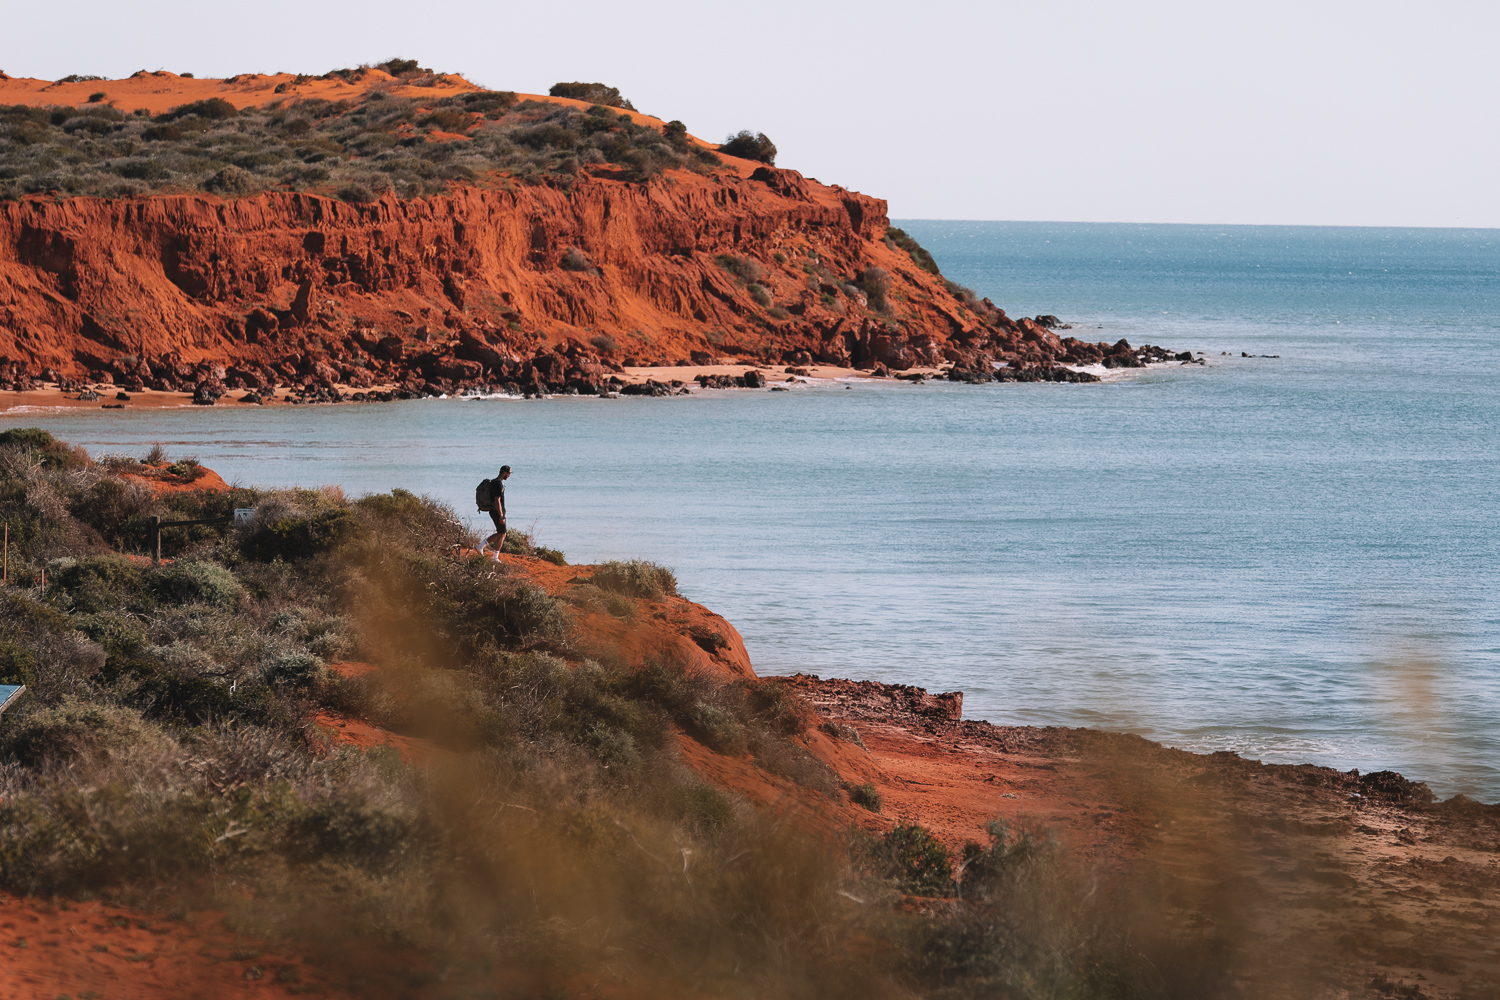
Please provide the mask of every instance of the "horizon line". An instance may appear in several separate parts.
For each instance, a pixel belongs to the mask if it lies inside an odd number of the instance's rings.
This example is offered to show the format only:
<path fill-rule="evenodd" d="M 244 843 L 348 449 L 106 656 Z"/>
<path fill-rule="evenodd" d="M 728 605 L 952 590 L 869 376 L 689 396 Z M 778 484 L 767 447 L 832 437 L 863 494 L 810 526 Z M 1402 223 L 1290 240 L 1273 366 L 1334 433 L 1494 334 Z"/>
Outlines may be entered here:
<path fill-rule="evenodd" d="M 1339 229 L 1379 229 L 1459 231 L 1500 231 L 1500 226 L 1464 225 L 1449 226 L 1404 224 L 1290 223 L 1159 222 L 1128 220 L 1007 219 L 982 219 L 951 217 L 896 216 L 892 215 L 888 219 L 892 222 L 987 222 L 1012 224 L 1063 225 L 1156 226 L 1188 226 L 1205 228 L 1276 228 Z"/>

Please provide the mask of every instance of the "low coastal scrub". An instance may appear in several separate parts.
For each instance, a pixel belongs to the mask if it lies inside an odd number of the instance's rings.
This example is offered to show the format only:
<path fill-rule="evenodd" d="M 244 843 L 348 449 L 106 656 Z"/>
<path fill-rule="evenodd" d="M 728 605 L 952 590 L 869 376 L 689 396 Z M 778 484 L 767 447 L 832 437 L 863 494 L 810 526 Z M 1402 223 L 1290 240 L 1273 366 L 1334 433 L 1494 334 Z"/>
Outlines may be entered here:
<path fill-rule="evenodd" d="M 666 651 L 633 665 L 616 649 L 580 650 L 576 616 L 596 611 L 631 620 L 677 590 L 672 572 L 651 562 L 609 562 L 554 597 L 506 564 L 459 555 L 479 541 L 445 506 L 403 490 L 348 499 L 338 489 L 154 493 L 45 432 L 8 432 L 0 446 L 0 505 L 11 527 L 14 585 L 0 593 L 0 682 L 25 682 L 30 694 L 0 718 L 0 886 L 10 892 L 225 910 L 237 932 L 321 943 L 333 974 L 370 995 L 418 990 L 422 977 L 375 985 L 361 957 L 370 946 L 404 948 L 421 957 L 409 967 L 444 969 L 446 988 L 468 996 L 523 977 L 539 995 L 564 995 L 582 976 L 643 984 L 652 995 L 804 997 L 1161 996 L 1149 964 L 1163 957 L 1132 945 L 1128 912 L 1114 923 L 1077 917 L 1092 894 L 1046 837 L 993 825 L 989 845 L 970 845 L 956 859 L 923 827 L 901 823 L 882 837 L 804 832 L 703 780 L 678 753 L 684 735 L 723 755 L 744 758 L 833 810 L 842 797 L 833 774 L 801 745 L 815 717 L 788 685 L 708 676 Z M 253 506 L 251 523 L 176 529 L 164 539 L 165 565 L 144 559 L 144 517 L 210 514 Z M 427 748 L 421 767 L 390 746 L 362 750 L 338 739 L 330 725 L 351 717 Z M 926 916 L 902 905 L 902 897 L 949 897 L 947 916 Z M 872 787 L 850 792 L 869 809 L 880 808 Z M 707 631 L 692 639 L 711 652 L 725 640 Z"/>
<path fill-rule="evenodd" d="M 589 165 L 611 165 L 627 180 L 644 180 L 666 169 L 712 170 L 719 161 L 711 151 L 639 124 L 616 108 L 632 110 L 611 87 L 587 111 L 547 102 L 521 101 L 511 92 L 481 90 L 422 103 L 374 89 L 360 100 L 291 99 L 268 106 L 239 109 L 219 97 L 188 103 L 156 115 L 124 112 L 106 103 L 64 107 L 0 106 L 0 140 L 6 155 L 0 167 L 0 198 L 47 192 L 62 196 L 132 197 L 163 192 L 203 190 L 231 199 L 265 190 L 312 191 L 364 203 L 391 193 L 410 198 L 442 192 L 454 183 L 546 183 L 566 188 Z M 563 87 L 603 87 L 596 84 L 559 84 Z"/>
<path fill-rule="evenodd" d="M 895 227 L 888 227 L 886 234 L 886 240 L 892 248 L 904 251 L 923 269 L 935 275 L 940 275 L 940 270 L 935 260 L 928 251 L 902 229 Z"/>
<path fill-rule="evenodd" d="M 677 593 L 677 583 L 675 575 L 670 569 L 651 562 L 636 560 L 626 561 L 612 561 L 599 565 L 591 581 L 597 587 L 630 597 L 642 598 L 655 601 Z"/>

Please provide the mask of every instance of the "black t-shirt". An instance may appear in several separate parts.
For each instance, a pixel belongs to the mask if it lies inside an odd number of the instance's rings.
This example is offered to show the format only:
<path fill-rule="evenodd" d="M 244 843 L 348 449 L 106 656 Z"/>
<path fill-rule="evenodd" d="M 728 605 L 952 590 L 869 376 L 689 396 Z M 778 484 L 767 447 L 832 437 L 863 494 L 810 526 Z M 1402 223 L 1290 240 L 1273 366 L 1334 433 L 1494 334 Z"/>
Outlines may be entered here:
<path fill-rule="evenodd" d="M 494 499 L 495 508 L 503 518 L 505 514 L 505 487 L 503 478 L 498 477 L 492 480 L 492 495 Z"/>

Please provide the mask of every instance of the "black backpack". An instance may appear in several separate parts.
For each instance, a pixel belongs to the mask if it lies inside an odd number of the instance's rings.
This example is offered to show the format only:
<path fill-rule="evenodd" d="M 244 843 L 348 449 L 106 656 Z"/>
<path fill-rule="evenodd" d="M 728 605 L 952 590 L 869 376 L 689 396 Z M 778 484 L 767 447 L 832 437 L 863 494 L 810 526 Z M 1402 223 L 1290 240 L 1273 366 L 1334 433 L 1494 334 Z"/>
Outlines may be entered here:
<path fill-rule="evenodd" d="M 493 512 L 495 503 L 491 479 L 486 478 L 476 486 L 475 497 L 477 509 L 482 512 Z"/>

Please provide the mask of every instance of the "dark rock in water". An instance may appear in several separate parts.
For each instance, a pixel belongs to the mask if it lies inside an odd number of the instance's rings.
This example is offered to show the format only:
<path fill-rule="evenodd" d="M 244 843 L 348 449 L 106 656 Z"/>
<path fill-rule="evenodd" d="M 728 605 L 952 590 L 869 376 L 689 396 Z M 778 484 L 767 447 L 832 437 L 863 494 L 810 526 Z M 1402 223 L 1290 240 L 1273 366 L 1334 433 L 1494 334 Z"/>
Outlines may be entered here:
<path fill-rule="evenodd" d="M 1076 371 L 1068 368 L 1039 365 L 1021 368 L 1003 368 L 995 371 L 995 380 L 1002 382 L 1025 382 L 1092 383 L 1101 381 L 1099 377 L 1090 373 Z"/>
<path fill-rule="evenodd" d="M 767 379 L 764 373 L 758 370 L 753 370 L 745 373 L 740 377 L 740 383 L 746 388 L 764 388 L 767 384 Z"/>
<path fill-rule="evenodd" d="M 737 377 L 728 375 L 717 375 L 701 374 L 695 378 L 701 388 L 710 389 L 708 388 L 720 389 L 740 387 L 742 384 Z"/>
<path fill-rule="evenodd" d="M 1192 361 L 1192 353 L 1184 351 L 1175 355 L 1175 359 L 1179 361 Z"/>
<path fill-rule="evenodd" d="M 648 396 L 655 397 L 674 395 L 671 386 L 649 379 L 645 383 L 626 385 L 620 389 L 620 394 L 628 396 Z"/>
<path fill-rule="evenodd" d="M 996 377 L 993 371 L 986 366 L 984 368 L 964 369 L 956 366 L 948 371 L 947 376 L 949 381 L 971 384 L 982 384 L 995 381 Z"/>
<path fill-rule="evenodd" d="M 1065 327 L 1058 317 L 1054 315 L 1046 314 L 1036 316 L 1033 320 L 1037 325 L 1049 330 L 1054 330 Z"/>

